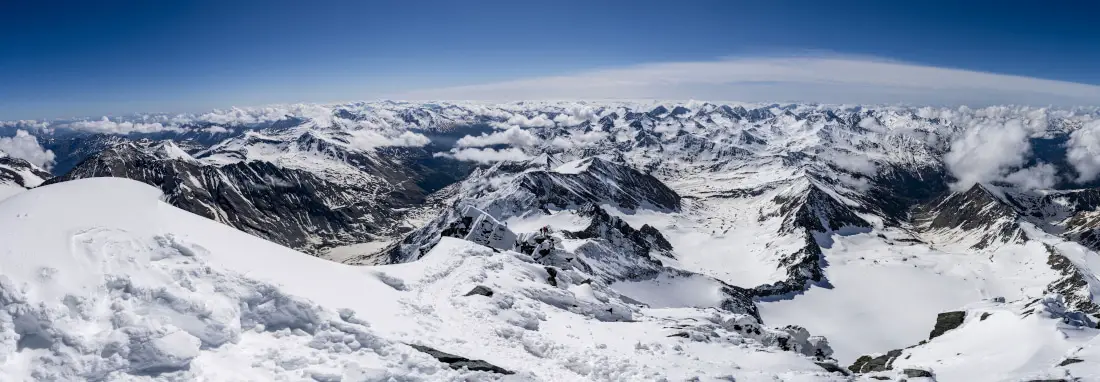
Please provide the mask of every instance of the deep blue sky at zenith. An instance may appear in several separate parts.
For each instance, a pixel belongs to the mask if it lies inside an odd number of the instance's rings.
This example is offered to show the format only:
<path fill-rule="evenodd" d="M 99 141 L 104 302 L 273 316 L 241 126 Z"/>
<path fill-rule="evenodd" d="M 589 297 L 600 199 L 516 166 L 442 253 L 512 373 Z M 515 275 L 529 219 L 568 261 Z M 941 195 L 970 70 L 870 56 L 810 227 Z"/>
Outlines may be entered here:
<path fill-rule="evenodd" d="M 117 114 L 135 111 L 197 111 L 217 107 L 288 102 L 318 102 L 382 98 L 405 91 L 510 80 L 650 63 L 708 61 L 736 57 L 819 54 L 869 56 L 918 64 L 1100 85 L 1100 31 L 1094 21 L 1100 5 L 1064 2 L 846 1 L 426 1 L 38 1 L 0 0 L 0 120 Z"/>

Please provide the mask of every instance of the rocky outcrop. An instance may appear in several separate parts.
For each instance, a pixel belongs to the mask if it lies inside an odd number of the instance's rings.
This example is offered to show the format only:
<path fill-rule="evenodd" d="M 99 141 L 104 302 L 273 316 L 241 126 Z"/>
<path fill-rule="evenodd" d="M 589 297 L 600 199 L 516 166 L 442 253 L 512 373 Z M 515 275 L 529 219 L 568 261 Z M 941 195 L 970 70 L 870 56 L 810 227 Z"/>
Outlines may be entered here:
<path fill-rule="evenodd" d="M 516 181 L 518 187 L 532 195 L 537 207 L 553 206 L 564 209 L 576 208 L 591 203 L 609 203 L 628 210 L 643 208 L 671 211 L 679 211 L 681 207 L 681 196 L 653 176 L 639 172 L 631 167 L 594 157 L 585 159 L 573 166 L 578 169 L 574 172 L 560 172 L 549 170 L 528 172 L 519 176 Z"/>
<path fill-rule="evenodd" d="M 774 283 L 757 286 L 751 291 L 755 297 L 762 300 L 783 299 L 802 292 L 814 285 L 829 286 L 823 270 L 825 261 L 819 236 L 829 241 L 829 236 L 836 234 L 846 234 L 869 231 L 871 224 L 859 216 L 852 208 L 812 181 L 792 194 L 782 194 L 771 200 L 779 206 L 777 214 L 783 218 L 781 232 L 786 234 L 800 236 L 805 244 L 797 251 L 782 255 L 779 261 L 779 267 L 786 270 L 787 278 Z"/>
<path fill-rule="evenodd" d="M 407 234 L 403 239 L 382 250 L 379 255 L 370 254 L 347 260 L 346 263 L 359 264 L 376 264 L 399 263 L 417 260 L 429 252 L 443 236 L 460 238 L 497 249 L 514 249 L 517 237 L 506 225 L 485 212 L 470 205 L 448 209 L 441 215 L 424 226 Z"/>
<path fill-rule="evenodd" d="M 1087 313 L 1100 317 L 1100 306 L 1093 302 L 1090 281 L 1097 283 L 1096 277 L 1080 270 L 1072 261 L 1051 245 L 1045 245 L 1048 255 L 1047 264 L 1062 276 L 1050 283 L 1046 289 L 1047 293 L 1055 293 L 1064 296 L 1067 306 L 1071 309 Z"/>
<path fill-rule="evenodd" d="M 591 218 L 589 225 L 582 231 L 562 233 L 566 238 L 590 240 L 573 251 L 593 267 L 593 272 L 596 276 L 604 278 L 608 281 L 652 277 L 663 268 L 662 262 L 653 256 L 656 252 L 672 258 L 672 247 L 658 230 L 645 225 L 642 230 L 636 230 L 620 218 L 611 215 L 597 205 L 589 204 L 579 210 L 577 214 Z"/>
<path fill-rule="evenodd" d="M 975 184 L 965 192 L 949 194 L 931 203 L 917 207 L 914 213 L 914 222 L 921 231 L 936 233 L 945 232 L 973 237 L 968 242 L 973 249 L 984 249 L 998 244 L 1019 243 L 1026 241 L 1027 237 L 1016 222 L 1020 215 L 1015 208 L 997 196 L 981 184 Z"/>
<path fill-rule="evenodd" d="M 865 373 L 878 372 L 892 370 L 892 364 L 902 353 L 902 349 L 896 349 L 890 351 L 883 355 L 875 357 L 865 355 L 858 358 L 853 364 L 848 367 L 849 370 L 855 373 Z"/>
<path fill-rule="evenodd" d="M 930 340 L 944 334 L 948 331 L 952 330 L 961 326 L 966 317 L 966 312 L 962 311 L 954 311 L 950 312 L 938 313 L 935 325 L 929 336 L 929 340 Z"/>
<path fill-rule="evenodd" d="M 470 359 L 437 350 L 428 346 L 409 344 L 412 348 L 429 355 L 441 362 L 447 364 L 450 368 L 460 370 L 464 369 L 472 371 L 483 371 L 508 375 L 514 374 L 514 372 L 497 366 L 481 360 Z"/>
<path fill-rule="evenodd" d="M 221 166 L 205 164 L 187 156 L 166 156 L 162 146 L 142 147 L 133 143 L 125 143 L 95 154 L 63 176 L 51 179 L 48 183 L 93 177 L 120 177 L 132 179 L 161 188 L 168 203 L 201 216 L 221 222 L 256 236 L 290 247 L 309 252 L 315 252 L 327 247 L 370 241 L 375 235 L 395 233 L 399 228 L 400 209 L 418 200 L 413 196 L 383 192 L 375 185 L 352 182 L 334 182 L 310 171 L 281 167 L 269 162 L 257 161 L 244 161 Z"/>
<path fill-rule="evenodd" d="M 669 211 L 678 211 L 681 207 L 681 197 L 655 178 L 623 165 L 597 158 L 591 158 L 569 164 L 569 168 L 558 171 L 542 168 L 542 163 L 552 164 L 556 161 L 540 159 L 538 163 L 498 164 L 489 170 L 477 172 L 479 178 L 467 180 L 470 185 L 479 182 L 484 178 L 499 177 L 508 179 L 505 183 L 487 191 L 473 185 L 469 187 L 473 191 L 455 196 L 456 202 L 454 207 L 420 228 L 411 232 L 373 258 L 353 259 L 349 263 L 381 264 L 406 262 L 418 259 L 436 244 L 440 235 L 463 217 L 467 208 L 473 208 L 497 222 L 508 218 L 532 213 L 549 208 L 586 210 L 586 206 L 607 204 L 623 209 L 652 208 Z M 642 227 L 644 232 L 631 228 L 632 234 L 625 238 L 629 243 L 644 246 L 646 253 L 651 246 L 667 251 L 671 250 L 671 244 L 652 227 Z M 603 221 L 610 222 L 606 211 L 600 210 L 600 216 L 607 216 Z M 500 249 L 511 249 L 511 246 L 489 245 Z M 600 232 L 590 232 L 596 236 Z M 590 228 L 598 229 L 599 225 Z"/>
<path fill-rule="evenodd" d="M 0 185 L 12 185 L 25 188 L 29 188 L 37 186 L 52 177 L 50 173 L 22 159 L 7 156 L 2 152 L 0 152 Z"/>

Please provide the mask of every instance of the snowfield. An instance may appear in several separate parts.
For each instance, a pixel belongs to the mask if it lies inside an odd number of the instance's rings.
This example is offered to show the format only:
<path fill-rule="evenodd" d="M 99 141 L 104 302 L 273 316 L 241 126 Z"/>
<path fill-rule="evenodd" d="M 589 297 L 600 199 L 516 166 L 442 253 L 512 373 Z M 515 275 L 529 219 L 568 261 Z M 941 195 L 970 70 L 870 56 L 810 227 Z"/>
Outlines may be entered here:
<path fill-rule="evenodd" d="M 51 162 L 0 156 L 0 380 L 531 381 L 1100 381 L 1100 188 L 1096 166 L 1083 156 L 1100 136 L 1100 113 L 1090 108 L 1061 110 L 1020 107 L 959 108 L 630 102 L 409 103 L 386 102 L 223 110 L 207 115 L 144 115 L 164 132 L 88 136 L 79 121 L 8 125 L 56 152 L 57 178 L 44 170 Z"/>
<path fill-rule="evenodd" d="M 162 203 L 157 189 L 127 179 L 95 178 L 54 184 L 18 194 L 0 202 L 0 298 L 5 308 L 0 317 L 0 380 L 305 380 L 328 381 L 425 380 L 668 380 L 731 378 L 738 380 L 842 380 L 815 365 L 812 358 L 793 351 L 776 351 L 767 328 L 743 336 L 728 328 L 749 318 L 709 309 L 659 309 L 630 304 L 609 287 L 573 270 L 557 273 L 555 285 L 547 282 L 547 271 L 524 254 L 501 251 L 446 237 L 420 262 L 378 267 L 345 266 L 287 249 Z M 457 370 L 406 344 L 426 346 L 470 359 L 483 360 L 515 374 Z M 685 331 L 714 339 L 700 342 L 672 334 Z M 491 296 L 465 294 L 480 284 L 492 290 Z"/>

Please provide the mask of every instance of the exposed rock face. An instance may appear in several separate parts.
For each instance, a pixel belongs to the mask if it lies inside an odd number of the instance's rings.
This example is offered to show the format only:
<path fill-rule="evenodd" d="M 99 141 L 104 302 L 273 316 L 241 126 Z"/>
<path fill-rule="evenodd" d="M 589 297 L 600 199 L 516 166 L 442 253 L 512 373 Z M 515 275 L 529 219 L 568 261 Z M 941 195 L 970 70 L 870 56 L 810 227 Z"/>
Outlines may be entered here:
<path fill-rule="evenodd" d="M 739 337 L 754 340 L 764 346 L 770 347 L 780 351 L 792 352 L 818 361 L 820 366 L 827 368 L 831 367 L 839 369 L 831 360 L 833 351 L 825 337 L 811 335 L 805 328 L 798 326 L 787 326 L 780 328 L 772 328 L 761 324 L 757 318 L 744 314 L 733 314 L 725 318 L 708 321 L 693 321 L 674 326 L 678 331 L 667 336 L 671 337 L 679 337 L 698 342 L 711 342 L 728 341 L 727 334 L 734 334 Z"/>
<path fill-rule="evenodd" d="M 260 161 L 239 162 L 222 166 L 207 165 L 186 156 L 166 156 L 164 144 L 153 147 L 141 147 L 132 143 L 126 143 L 103 151 L 87 159 L 64 176 L 51 179 L 48 183 L 91 177 L 122 177 L 137 180 L 160 188 L 165 194 L 167 202 L 182 209 L 232 226 L 246 232 L 289 247 L 310 251 L 330 246 L 369 241 L 371 235 L 391 232 L 396 229 L 394 211 L 414 201 L 401 194 L 376 199 L 369 197 L 379 191 L 375 187 L 349 182 L 335 183 L 306 170 L 291 169 Z"/>
<path fill-rule="evenodd" d="M 930 340 L 958 327 L 962 324 L 966 317 L 966 312 L 962 311 L 955 311 L 951 312 L 946 312 L 938 314 L 935 325 L 929 336 L 929 340 Z"/>
<path fill-rule="evenodd" d="M 921 229 L 928 231 L 950 232 L 974 236 L 972 249 L 982 249 L 999 244 L 1024 242 L 1028 239 L 1017 223 L 1020 214 L 1011 206 L 980 184 L 976 184 L 965 192 L 949 194 L 930 204 L 918 207 L 914 213 L 914 220 Z"/>
<path fill-rule="evenodd" d="M 659 252 L 671 257 L 671 247 L 660 233 L 651 227 L 645 232 L 633 228 L 620 218 L 612 216 L 598 206 L 590 204 L 578 211 L 579 215 L 591 217 L 591 222 L 584 230 L 576 232 L 564 232 L 565 237 L 577 239 L 590 239 L 588 243 L 581 245 L 574 252 L 583 257 L 593 268 L 592 273 L 609 281 L 652 277 L 664 267 L 661 261 L 650 255 Z"/>
<path fill-rule="evenodd" d="M 858 358 L 848 369 L 856 373 L 864 373 L 877 372 L 891 370 L 892 368 L 893 361 L 899 357 L 902 353 L 902 349 L 895 349 L 881 356 L 873 357 L 865 355 Z"/>
<path fill-rule="evenodd" d="M 639 208 L 654 208 L 676 212 L 681 208 L 680 196 L 654 177 L 639 172 L 627 166 L 596 158 L 589 158 L 570 165 L 570 170 L 561 172 L 541 168 L 542 162 L 554 164 L 553 159 L 537 159 L 540 164 L 498 165 L 487 171 L 477 173 L 478 178 L 472 178 L 469 182 L 479 181 L 483 178 L 504 177 L 508 179 L 506 183 L 490 191 L 469 191 L 455 196 L 457 205 L 422 227 L 408 234 L 399 242 L 392 245 L 373 258 L 352 259 L 349 263 L 367 263 L 372 264 L 405 262 L 417 259 L 434 246 L 442 232 L 466 216 L 466 208 L 474 208 L 496 222 L 512 217 L 533 213 L 547 208 L 568 209 L 580 209 L 586 206 L 606 204 L 628 210 Z M 672 246 L 650 226 L 645 233 L 636 233 L 627 240 L 633 244 L 637 238 L 647 250 L 651 245 L 669 250 Z M 511 249 L 514 242 L 507 245 L 490 245 L 503 249 Z"/>
<path fill-rule="evenodd" d="M 1062 277 L 1048 285 L 1046 289 L 1048 293 L 1056 293 L 1064 297 L 1067 305 L 1071 309 L 1091 314 L 1095 316 L 1100 315 L 1100 307 L 1092 299 L 1090 280 L 1098 284 L 1096 277 L 1080 270 L 1070 259 L 1063 255 L 1053 246 L 1047 245 L 1045 247 L 1049 255 L 1047 263 L 1050 267 L 1060 273 Z"/>
<path fill-rule="evenodd" d="M 516 242 L 516 235 L 503 224 L 487 214 L 471 206 L 465 206 L 460 218 L 452 222 L 441 232 L 442 236 L 459 238 L 494 248 L 503 249 L 512 249 Z"/>
<path fill-rule="evenodd" d="M 783 229 L 789 232 L 804 230 L 823 233 L 827 232 L 840 231 L 846 228 L 870 228 L 871 224 L 859 217 L 851 207 L 842 202 L 811 180 L 804 190 L 790 197 L 778 197 L 773 201 L 781 206 L 779 213 L 784 217 Z"/>
<path fill-rule="evenodd" d="M 681 207 L 681 197 L 653 176 L 641 173 L 627 166 L 594 157 L 582 160 L 574 166 L 579 169 L 575 172 L 533 171 L 520 175 L 517 181 L 517 186 L 533 195 L 538 202 L 537 207 L 555 206 L 559 208 L 575 208 L 590 203 L 610 203 L 629 210 L 644 208 L 679 211 Z"/>
<path fill-rule="evenodd" d="M 416 260 L 429 252 L 439 241 L 442 236 L 460 238 L 498 249 L 512 249 L 516 244 L 516 235 L 503 223 L 481 210 L 470 205 L 449 209 L 426 225 L 406 235 L 402 241 L 393 244 L 383 251 L 381 256 L 369 255 L 351 259 L 347 262 L 364 264 L 397 263 Z"/>
<path fill-rule="evenodd" d="M 934 378 L 934 374 L 930 371 L 921 369 L 904 369 L 902 373 L 908 378 Z"/>
<path fill-rule="evenodd" d="M 813 285 L 828 285 L 823 269 L 824 260 L 818 235 L 846 234 L 857 232 L 869 231 L 871 224 L 856 214 L 852 207 L 846 205 L 814 182 L 810 181 L 805 187 L 792 195 L 781 195 L 772 201 L 780 206 L 778 213 L 783 217 L 782 231 L 788 234 L 800 235 L 806 244 L 796 252 L 784 255 L 780 259 L 780 267 L 786 270 L 787 279 L 754 288 L 752 292 L 757 298 L 764 299 L 784 298 L 801 292 Z"/>
<path fill-rule="evenodd" d="M 0 151 L 0 185 L 8 184 L 25 188 L 29 188 L 37 186 L 52 177 L 50 173 L 22 159 L 7 156 Z"/>
<path fill-rule="evenodd" d="M 480 296 L 492 297 L 494 294 L 493 290 L 485 286 L 478 285 L 469 292 L 464 295 L 465 296 L 482 295 Z"/>
<path fill-rule="evenodd" d="M 473 371 L 483 371 L 506 375 L 515 374 L 513 372 L 491 364 L 482 360 L 474 360 L 443 352 L 427 346 L 410 344 L 409 346 L 419 351 L 427 354 L 435 358 L 441 362 L 447 364 L 453 369 L 465 369 Z"/>

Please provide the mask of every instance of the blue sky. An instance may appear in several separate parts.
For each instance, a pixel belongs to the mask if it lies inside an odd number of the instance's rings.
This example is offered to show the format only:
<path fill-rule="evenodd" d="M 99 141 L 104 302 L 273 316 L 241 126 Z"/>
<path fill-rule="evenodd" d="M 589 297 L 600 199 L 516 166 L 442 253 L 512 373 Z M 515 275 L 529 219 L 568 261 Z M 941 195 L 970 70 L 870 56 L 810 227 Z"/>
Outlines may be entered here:
<path fill-rule="evenodd" d="M 1100 85 L 1100 30 L 1090 20 L 1100 8 L 1087 3 L 1051 5 L 1007 2 L 783 1 L 753 2 L 723 1 L 378 1 L 167 2 L 155 1 L 4 2 L 0 7 L 0 120 L 108 115 L 140 111 L 180 112 L 271 103 L 443 97 L 508 99 L 538 96 L 546 78 L 558 78 L 546 96 L 573 97 L 700 97 L 750 101 L 790 99 L 823 102 L 936 102 L 952 91 L 941 87 L 922 89 L 919 97 L 911 95 L 910 84 L 857 81 L 850 96 L 836 96 L 835 70 L 854 72 L 881 69 L 896 77 L 912 77 L 914 68 L 935 67 L 1018 76 L 1005 81 L 987 77 L 978 84 L 1013 82 L 1020 92 L 1043 87 L 1053 104 L 1100 102 L 1100 88 L 1090 86 L 1063 88 L 1069 83 Z M 775 76 L 741 68 L 727 82 L 728 70 L 662 87 L 650 83 L 645 89 L 616 86 L 637 76 L 660 76 L 670 63 L 750 62 L 760 66 L 791 57 L 841 59 L 837 65 L 805 65 L 800 61 L 779 62 L 818 71 L 808 86 L 787 74 Z M 1016 87 L 980 93 L 956 93 L 941 102 L 975 103 L 1010 102 L 1045 103 L 1044 94 L 1015 97 Z M 576 76 L 586 82 L 601 75 L 620 79 L 607 89 L 577 88 L 561 77 Z M 959 71 L 928 74 L 944 83 L 957 82 Z M 886 61 L 901 62 L 906 65 L 855 66 Z M 1023 77 L 1064 82 L 1028 83 Z"/>

